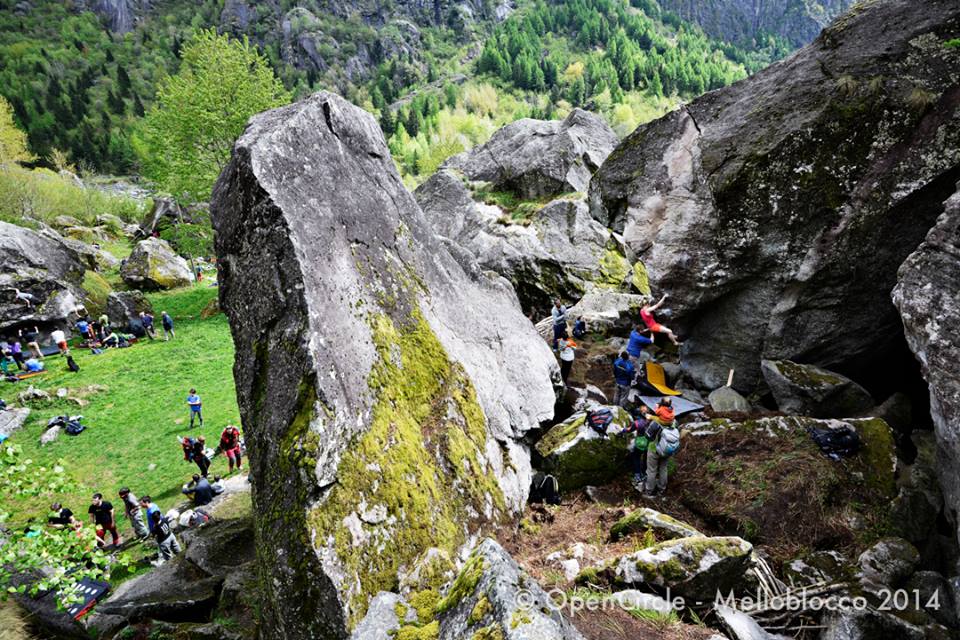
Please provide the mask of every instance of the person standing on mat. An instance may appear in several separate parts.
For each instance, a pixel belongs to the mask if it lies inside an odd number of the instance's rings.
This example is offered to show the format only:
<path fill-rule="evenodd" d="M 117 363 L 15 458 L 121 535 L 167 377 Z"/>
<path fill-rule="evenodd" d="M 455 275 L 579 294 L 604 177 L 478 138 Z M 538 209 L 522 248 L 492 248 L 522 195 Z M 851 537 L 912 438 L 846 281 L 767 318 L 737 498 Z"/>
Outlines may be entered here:
<path fill-rule="evenodd" d="M 190 427 L 193 428 L 195 419 L 199 419 L 199 425 L 203 427 L 202 405 L 201 398 L 197 393 L 195 388 L 191 388 L 186 401 L 190 409 Z"/>
<path fill-rule="evenodd" d="M 656 321 L 653 312 L 659 309 L 668 297 L 668 294 L 664 294 L 660 300 L 654 305 L 646 305 L 641 308 L 640 313 L 641 320 L 643 321 L 652 333 L 662 333 L 668 336 L 668 337 L 674 345 L 679 346 L 680 344 L 672 330 Z"/>
<path fill-rule="evenodd" d="M 39 336 L 39 330 L 35 325 L 30 331 L 29 329 L 25 332 L 19 329 L 18 333 L 34 357 L 41 360 L 44 358 L 38 342 Z"/>
<path fill-rule="evenodd" d="M 170 338 L 175 338 L 174 326 L 174 322 L 172 318 L 166 311 L 162 311 L 161 316 L 161 322 L 164 334 L 165 341 L 169 341 Z"/>

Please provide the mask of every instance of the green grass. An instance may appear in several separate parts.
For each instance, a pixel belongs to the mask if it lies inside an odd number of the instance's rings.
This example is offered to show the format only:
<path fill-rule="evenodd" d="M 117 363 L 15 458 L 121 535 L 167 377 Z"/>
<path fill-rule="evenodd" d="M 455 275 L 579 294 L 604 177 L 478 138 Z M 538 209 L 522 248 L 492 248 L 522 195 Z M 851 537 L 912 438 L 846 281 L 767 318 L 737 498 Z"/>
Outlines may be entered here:
<path fill-rule="evenodd" d="M 12 524 L 22 523 L 31 518 L 45 518 L 49 504 L 54 498 L 84 517 L 92 492 L 100 491 L 118 506 L 117 489 L 127 484 L 136 495 L 150 494 L 164 510 L 180 501 L 180 488 L 197 468 L 184 460 L 176 436 L 204 434 L 210 447 L 216 445 L 221 429 L 228 423 L 240 424 L 232 372 L 234 350 L 226 318 L 221 314 L 202 321 L 198 314 L 216 296 L 217 290 L 204 285 L 150 295 L 159 322 L 160 311 L 167 310 L 175 319 L 177 337 L 169 342 L 144 340 L 127 349 L 111 349 L 96 357 L 81 349 L 72 350 L 82 371 L 72 375 L 59 355 L 46 358 L 48 373 L 29 381 L 54 396 L 58 388 L 76 389 L 99 383 L 108 390 L 87 397 L 90 404 L 82 409 L 64 399 L 35 405 L 26 425 L 11 438 L 35 463 L 48 464 L 63 458 L 67 472 L 76 483 L 67 494 L 12 499 L 0 495 L 0 511 L 10 511 Z M 84 415 L 88 429 L 76 438 L 62 434 L 56 442 L 41 447 L 38 440 L 50 417 L 67 413 Z M 203 400 L 204 428 L 189 429 L 189 412 L 185 400 L 191 385 L 196 387 Z M 14 384 L 1 382 L 0 397 L 14 404 L 18 393 L 29 386 L 26 381 Z M 210 473 L 226 474 L 226 460 L 221 456 L 214 460 Z"/>

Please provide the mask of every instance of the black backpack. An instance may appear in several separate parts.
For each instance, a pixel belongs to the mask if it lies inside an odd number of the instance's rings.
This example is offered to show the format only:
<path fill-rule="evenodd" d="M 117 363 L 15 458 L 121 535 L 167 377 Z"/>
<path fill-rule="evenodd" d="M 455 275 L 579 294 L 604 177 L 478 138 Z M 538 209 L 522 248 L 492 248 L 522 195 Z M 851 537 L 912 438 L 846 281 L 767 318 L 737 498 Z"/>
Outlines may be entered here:
<path fill-rule="evenodd" d="M 80 367 L 75 361 L 72 355 L 66 355 L 66 361 L 68 369 L 72 372 L 76 373 L 80 371 Z"/>
<path fill-rule="evenodd" d="M 810 428 L 809 432 L 812 438 L 824 454 L 837 461 L 842 457 L 849 457 L 857 454 L 861 444 L 859 436 L 853 428 L 848 426 L 836 428 Z"/>
<path fill-rule="evenodd" d="M 561 503 L 558 480 L 552 475 L 546 474 L 538 472 L 534 474 L 531 485 L 529 502 L 534 503 L 541 503 L 545 502 L 549 504 L 558 505 Z"/>

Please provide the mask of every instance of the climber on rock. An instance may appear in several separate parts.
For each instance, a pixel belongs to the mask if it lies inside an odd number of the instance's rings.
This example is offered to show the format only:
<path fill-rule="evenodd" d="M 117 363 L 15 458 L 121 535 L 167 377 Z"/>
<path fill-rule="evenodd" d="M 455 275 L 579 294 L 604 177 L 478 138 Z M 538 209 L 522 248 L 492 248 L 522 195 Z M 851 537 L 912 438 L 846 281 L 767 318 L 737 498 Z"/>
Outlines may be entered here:
<path fill-rule="evenodd" d="M 663 333 L 671 340 L 674 345 L 679 346 L 680 344 L 672 330 L 665 326 L 657 322 L 653 314 L 657 310 L 661 307 L 668 297 L 668 294 L 664 294 L 660 300 L 656 304 L 643 306 L 640 311 L 640 317 L 652 333 Z"/>

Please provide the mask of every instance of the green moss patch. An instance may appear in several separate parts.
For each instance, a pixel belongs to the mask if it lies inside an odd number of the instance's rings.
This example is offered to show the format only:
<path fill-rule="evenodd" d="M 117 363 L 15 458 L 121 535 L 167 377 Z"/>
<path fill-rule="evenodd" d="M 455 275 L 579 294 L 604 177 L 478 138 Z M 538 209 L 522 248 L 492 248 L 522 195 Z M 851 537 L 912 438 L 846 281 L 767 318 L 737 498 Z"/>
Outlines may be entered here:
<path fill-rule="evenodd" d="M 645 264 L 639 260 L 633 265 L 632 282 L 635 289 L 640 293 L 648 296 L 652 293 L 649 280 L 649 276 Z"/>
<path fill-rule="evenodd" d="M 495 519 L 505 510 L 505 499 L 483 456 L 487 435 L 484 416 L 471 383 L 459 365 L 452 362 L 420 312 L 414 309 L 407 326 L 398 327 L 386 314 L 373 317 L 371 321 L 379 361 L 369 376 L 369 386 L 376 399 L 368 429 L 347 448 L 338 468 L 338 481 L 322 504 L 310 511 L 308 521 L 318 547 L 331 543 L 348 576 L 341 588 L 354 625 L 365 613 L 369 598 L 380 591 L 397 589 L 400 569 L 411 566 L 429 547 L 437 547 L 451 555 L 465 542 L 469 522 L 485 519 L 486 512 Z M 386 517 L 372 523 L 364 520 L 364 511 L 376 508 Z"/>
<path fill-rule="evenodd" d="M 630 268 L 629 264 L 624 256 L 616 249 L 609 247 L 605 251 L 599 262 L 600 277 L 599 284 L 611 287 L 617 287 L 621 285 L 626 278 L 629 272 Z"/>

